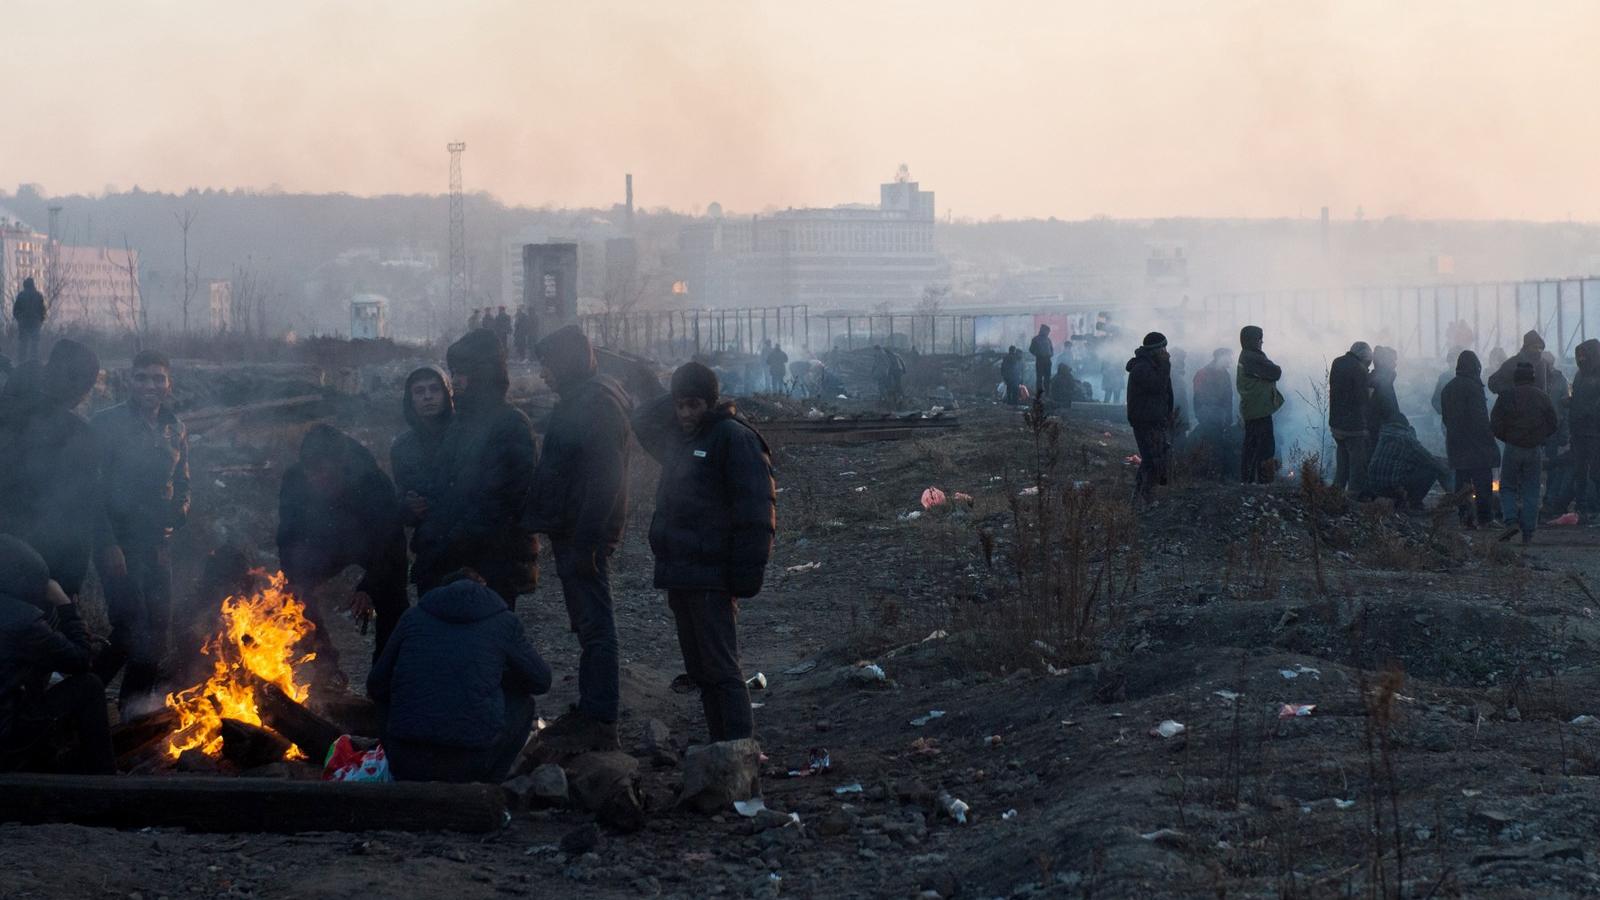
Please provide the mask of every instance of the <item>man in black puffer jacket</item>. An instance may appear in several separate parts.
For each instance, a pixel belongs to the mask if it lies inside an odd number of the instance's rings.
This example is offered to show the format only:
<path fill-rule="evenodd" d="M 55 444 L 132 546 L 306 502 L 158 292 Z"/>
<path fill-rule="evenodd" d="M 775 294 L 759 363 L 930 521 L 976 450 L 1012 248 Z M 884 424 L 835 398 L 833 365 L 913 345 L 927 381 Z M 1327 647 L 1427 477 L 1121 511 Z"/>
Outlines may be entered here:
<path fill-rule="evenodd" d="M 1463 500 L 1460 519 L 1468 527 L 1486 526 L 1493 520 L 1494 511 L 1492 470 L 1500 466 L 1500 451 L 1491 428 L 1485 386 L 1481 380 L 1482 365 L 1474 352 L 1466 350 L 1459 354 L 1456 365 L 1456 375 L 1440 392 L 1440 412 L 1446 435 L 1446 449 L 1449 463 L 1454 472 L 1457 490 L 1470 483 L 1473 487 L 1476 499 L 1476 516 Z"/>
<path fill-rule="evenodd" d="M 654 586 L 667 590 L 688 675 L 699 686 L 711 740 L 724 741 L 750 737 L 754 731 L 749 698 L 740 666 L 737 642 L 738 600 L 759 594 L 775 533 L 775 492 L 769 451 L 762 437 L 736 413 L 732 403 L 719 403 L 719 385 L 714 371 L 693 361 L 679 368 L 672 377 L 671 394 L 646 405 L 635 418 L 634 429 L 642 447 L 662 464 L 649 542 L 656 559 Z"/>
<path fill-rule="evenodd" d="M 1167 462 L 1171 443 L 1170 432 L 1175 414 L 1174 400 L 1166 338 L 1160 332 L 1150 332 L 1127 365 L 1127 418 L 1133 429 L 1141 460 L 1135 481 L 1135 500 L 1150 500 L 1156 482 L 1165 485 L 1167 481 Z"/>
<path fill-rule="evenodd" d="M 450 346 L 446 354 L 454 393 L 455 413 L 439 448 L 438 499 L 430 499 L 429 508 L 414 537 L 413 578 L 421 594 L 439 585 L 445 576 L 465 567 L 474 570 L 514 609 L 517 596 L 533 590 L 537 582 L 537 539 L 520 522 L 538 455 L 528 417 L 508 403 L 509 379 L 505 350 L 494 332 L 481 328 L 470 332 Z"/>
<path fill-rule="evenodd" d="M 560 397 L 545 426 L 541 456 L 534 474 L 522 525 L 529 531 L 549 536 L 573 633 L 577 634 L 581 649 L 578 680 L 579 700 L 576 713 L 561 717 L 541 734 L 541 743 L 554 749 L 576 752 L 618 749 L 619 679 L 618 645 L 608 562 L 620 541 L 626 519 L 631 406 L 622 388 L 611 378 L 598 374 L 593 348 L 581 329 L 568 325 L 543 338 L 535 347 L 544 378 Z"/>
<path fill-rule="evenodd" d="M 1336 443 L 1336 462 L 1333 486 L 1360 498 L 1367 496 L 1367 473 L 1372 447 L 1365 419 L 1365 410 L 1370 388 L 1371 347 L 1364 342 L 1356 341 L 1347 353 L 1334 360 L 1329 369 L 1329 427 Z"/>
<path fill-rule="evenodd" d="M 532 696 L 548 692 L 552 672 L 526 637 L 521 623 L 496 592 L 467 576 L 428 592 L 416 607 L 407 611 L 369 675 L 366 688 L 373 699 L 388 706 L 382 741 L 393 773 L 398 780 L 500 782 L 529 736 L 536 709 Z"/>

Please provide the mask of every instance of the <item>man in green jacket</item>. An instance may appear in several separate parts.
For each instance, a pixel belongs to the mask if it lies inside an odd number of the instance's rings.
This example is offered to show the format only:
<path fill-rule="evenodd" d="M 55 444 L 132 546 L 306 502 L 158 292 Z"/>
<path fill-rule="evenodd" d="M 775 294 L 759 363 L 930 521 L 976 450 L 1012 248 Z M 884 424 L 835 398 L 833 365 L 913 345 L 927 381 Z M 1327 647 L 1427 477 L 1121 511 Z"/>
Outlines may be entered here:
<path fill-rule="evenodd" d="M 1236 372 L 1236 384 L 1244 430 L 1241 470 L 1244 483 L 1271 483 L 1275 474 L 1269 465 L 1277 456 L 1272 416 L 1284 404 L 1284 398 L 1276 387 L 1283 371 L 1262 352 L 1263 332 L 1259 326 L 1250 325 L 1242 328 L 1240 333 L 1241 351 Z"/>

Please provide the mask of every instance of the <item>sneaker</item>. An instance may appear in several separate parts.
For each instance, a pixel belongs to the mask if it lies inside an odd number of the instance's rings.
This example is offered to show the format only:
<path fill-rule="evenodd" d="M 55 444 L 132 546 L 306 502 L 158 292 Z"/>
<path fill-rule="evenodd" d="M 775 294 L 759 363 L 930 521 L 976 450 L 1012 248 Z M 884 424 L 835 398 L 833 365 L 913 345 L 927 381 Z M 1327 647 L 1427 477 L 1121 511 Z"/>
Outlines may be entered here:
<path fill-rule="evenodd" d="M 562 716 L 538 733 L 540 749 L 563 753 L 580 753 L 592 751 L 615 751 L 620 749 L 616 723 L 603 722 L 576 710 Z"/>

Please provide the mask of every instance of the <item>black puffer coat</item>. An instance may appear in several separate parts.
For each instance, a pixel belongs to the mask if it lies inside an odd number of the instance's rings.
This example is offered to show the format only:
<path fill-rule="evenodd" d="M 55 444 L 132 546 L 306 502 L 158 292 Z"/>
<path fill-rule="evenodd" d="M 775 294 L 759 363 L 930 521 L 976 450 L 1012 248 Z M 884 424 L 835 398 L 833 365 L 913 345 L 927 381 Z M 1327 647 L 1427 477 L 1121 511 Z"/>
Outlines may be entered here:
<path fill-rule="evenodd" d="M 1369 375 L 1367 363 L 1355 354 L 1348 352 L 1332 361 L 1329 372 L 1329 428 L 1335 431 L 1351 433 L 1366 431 L 1365 409 L 1369 390 Z"/>
<path fill-rule="evenodd" d="M 596 374 L 566 389 L 548 420 L 523 522 L 528 532 L 548 534 L 554 540 L 568 541 L 582 553 L 614 550 L 620 540 L 626 519 L 631 405 L 623 389 L 609 377 Z"/>
<path fill-rule="evenodd" d="M 1384 425 L 1396 420 L 1400 412 L 1399 404 L 1395 386 L 1397 371 L 1391 368 L 1376 368 L 1371 375 L 1371 392 L 1367 399 L 1364 411 L 1364 416 L 1371 446 L 1375 447 L 1381 430 Z"/>
<path fill-rule="evenodd" d="M 1139 426 L 1165 426 L 1170 423 L 1175 403 L 1171 380 L 1170 363 L 1160 360 L 1153 351 L 1140 346 L 1125 367 L 1128 374 L 1126 407 L 1129 424 Z"/>
<path fill-rule="evenodd" d="M 406 611 L 369 674 L 366 688 L 370 697 L 390 706 L 385 737 L 471 749 L 487 748 L 497 741 L 505 727 L 505 692 L 538 695 L 549 691 L 552 672 L 526 637 L 521 622 L 497 594 L 477 582 L 460 580 L 428 592 L 416 606 Z"/>
<path fill-rule="evenodd" d="M 1465 350 L 1458 358 L 1455 377 L 1445 386 L 1440 395 L 1440 411 L 1446 435 L 1447 458 L 1452 469 L 1464 471 L 1495 468 L 1500 465 L 1499 449 L 1491 430 L 1485 387 L 1481 380 L 1481 365 L 1475 354 Z"/>
<path fill-rule="evenodd" d="M 759 433 L 735 413 L 733 403 L 722 403 L 693 435 L 684 435 L 677 426 L 672 396 L 664 396 L 640 409 L 633 426 L 641 446 L 662 464 L 649 542 L 656 559 L 654 584 L 657 588 L 727 590 L 742 598 L 758 594 L 772 547 L 776 523 L 776 498 L 769 449 Z"/>

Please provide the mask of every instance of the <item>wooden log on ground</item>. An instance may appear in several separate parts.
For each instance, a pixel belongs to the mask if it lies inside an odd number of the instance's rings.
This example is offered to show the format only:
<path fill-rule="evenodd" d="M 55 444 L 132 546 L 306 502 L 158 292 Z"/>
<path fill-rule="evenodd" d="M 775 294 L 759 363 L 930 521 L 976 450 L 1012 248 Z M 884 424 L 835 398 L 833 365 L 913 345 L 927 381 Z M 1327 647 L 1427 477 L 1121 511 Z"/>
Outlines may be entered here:
<path fill-rule="evenodd" d="M 230 718 L 223 718 L 221 728 L 221 735 L 223 742 L 222 753 L 223 757 L 242 769 L 248 769 L 283 760 L 291 745 L 290 741 L 268 729 Z"/>
<path fill-rule="evenodd" d="M 297 746 L 313 761 L 320 761 L 324 759 L 330 746 L 344 731 L 340 727 L 293 700 L 275 685 L 257 679 L 255 689 L 258 713 L 265 725 Z"/>
<path fill-rule="evenodd" d="M 503 789 L 491 784 L 316 782 L 200 776 L 126 776 L 0 775 L 0 821 L 27 824 L 64 823 L 122 828 L 177 827 L 206 832 L 255 832 L 366 831 L 370 830 L 490 832 L 500 829 L 509 818 Z"/>
<path fill-rule="evenodd" d="M 118 724 L 111 731 L 114 754 L 120 757 L 127 755 L 146 746 L 151 740 L 168 735 L 176 728 L 178 721 L 177 710 L 165 707 L 147 715 Z"/>

